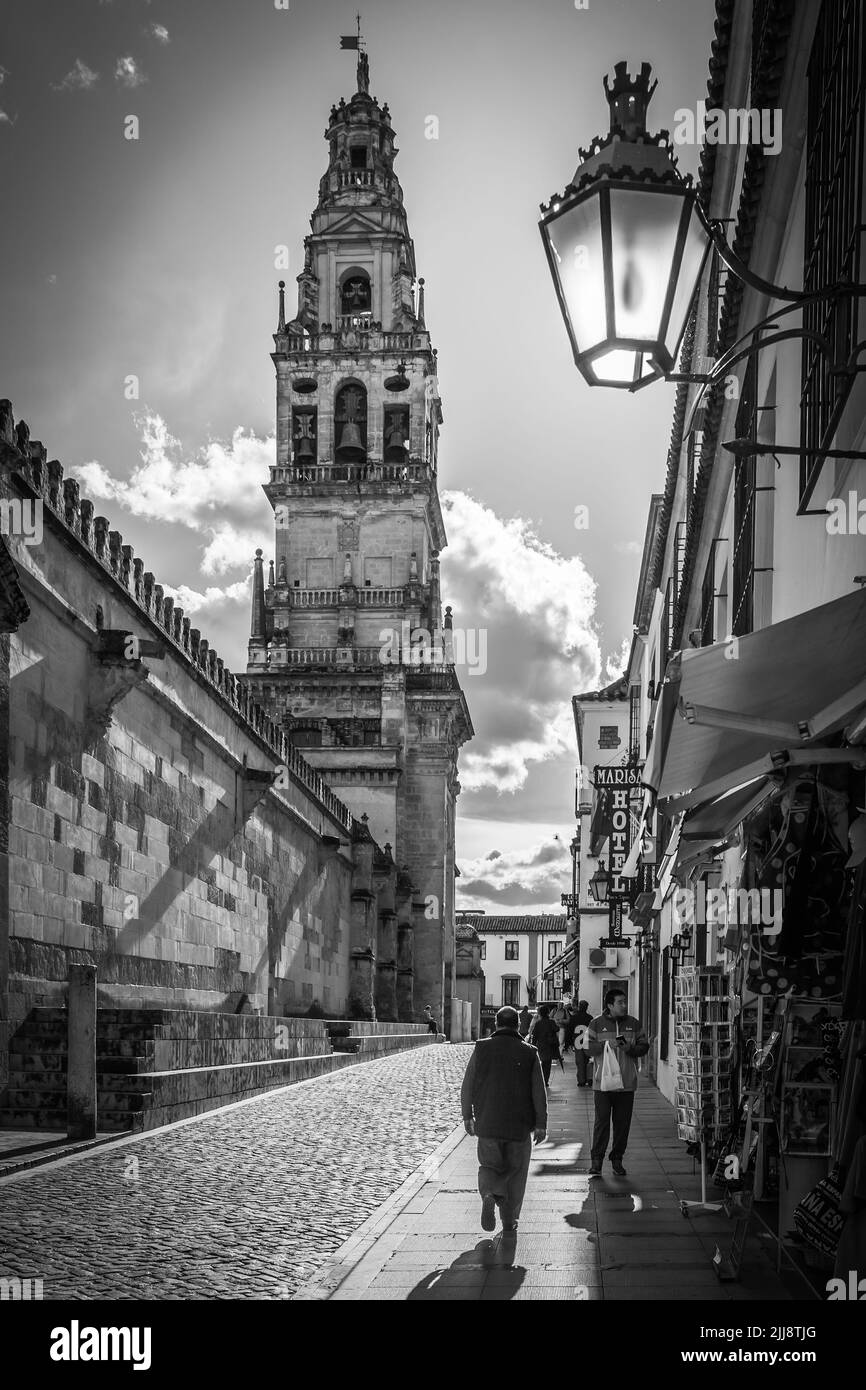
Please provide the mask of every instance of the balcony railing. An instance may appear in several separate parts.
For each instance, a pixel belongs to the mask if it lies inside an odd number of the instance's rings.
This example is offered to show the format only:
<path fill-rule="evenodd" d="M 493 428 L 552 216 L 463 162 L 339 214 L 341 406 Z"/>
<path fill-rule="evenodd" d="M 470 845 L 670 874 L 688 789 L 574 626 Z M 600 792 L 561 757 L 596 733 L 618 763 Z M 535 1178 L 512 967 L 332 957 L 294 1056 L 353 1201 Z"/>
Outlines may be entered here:
<path fill-rule="evenodd" d="M 302 484 L 323 483 L 363 482 L 411 483 L 427 481 L 433 475 L 429 465 L 420 460 L 412 460 L 407 465 L 372 463 L 364 465 L 321 464 L 310 466 L 271 466 L 271 483 Z"/>
<path fill-rule="evenodd" d="M 360 606 L 377 607 L 402 606 L 404 590 L 400 588 L 385 588 L 363 587 L 358 592 L 358 602 Z"/>
<path fill-rule="evenodd" d="M 360 334 L 359 349 L 405 353 L 425 349 L 428 345 L 428 335 L 426 329 L 417 332 L 388 331 L 372 328 L 363 324 L 353 326 L 351 321 L 362 319 L 363 315 L 342 316 L 331 331 L 319 331 L 306 334 L 285 333 L 285 350 L 291 354 L 306 354 L 318 351 L 330 352 L 342 331 L 354 331 Z"/>
<path fill-rule="evenodd" d="M 407 662 L 395 663 L 382 659 L 382 646 L 348 648 L 332 647 L 289 647 L 272 641 L 268 649 L 268 668 L 289 667 L 343 667 L 350 666 L 356 669 L 405 669 L 410 678 L 427 677 L 423 684 L 434 683 L 434 688 L 450 689 L 454 683 L 453 666 L 443 663 L 426 662 L 416 665 Z"/>
<path fill-rule="evenodd" d="M 298 608 L 315 608 L 339 605 L 339 589 L 290 589 L 289 594 L 289 602 L 291 607 Z"/>

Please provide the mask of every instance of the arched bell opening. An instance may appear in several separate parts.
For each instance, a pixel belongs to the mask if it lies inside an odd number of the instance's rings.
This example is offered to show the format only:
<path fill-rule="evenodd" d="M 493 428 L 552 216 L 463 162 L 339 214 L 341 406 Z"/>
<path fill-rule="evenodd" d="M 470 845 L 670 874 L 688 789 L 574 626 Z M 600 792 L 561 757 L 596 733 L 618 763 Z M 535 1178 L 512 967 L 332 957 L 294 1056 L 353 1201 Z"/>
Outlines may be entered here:
<path fill-rule="evenodd" d="M 341 315 L 345 317 L 353 316 L 370 316 L 372 303 L 370 278 L 366 271 L 358 269 L 346 271 L 341 280 L 340 292 Z"/>
<path fill-rule="evenodd" d="M 341 465 L 360 465 L 367 461 L 367 391 L 360 383 L 348 382 L 338 391 L 335 402 L 335 422 L 338 441 L 334 460 Z"/>
<path fill-rule="evenodd" d="M 316 438 L 317 434 L 317 411 L 315 407 L 292 407 L 292 430 L 293 462 L 295 466 L 315 465 L 317 458 Z"/>
<path fill-rule="evenodd" d="M 402 464 L 408 460 L 409 427 L 409 406 L 388 406 L 384 412 L 384 462 Z"/>

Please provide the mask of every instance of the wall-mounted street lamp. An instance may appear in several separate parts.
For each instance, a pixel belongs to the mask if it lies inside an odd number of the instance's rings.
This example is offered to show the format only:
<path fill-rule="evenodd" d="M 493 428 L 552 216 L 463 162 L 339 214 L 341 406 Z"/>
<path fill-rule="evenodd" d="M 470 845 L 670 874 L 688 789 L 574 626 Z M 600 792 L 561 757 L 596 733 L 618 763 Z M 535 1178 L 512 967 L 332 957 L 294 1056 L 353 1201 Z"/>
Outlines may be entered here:
<path fill-rule="evenodd" d="M 604 861 L 600 860 L 598 868 L 589 880 L 588 885 L 589 892 L 594 901 L 600 905 L 604 905 L 608 900 L 610 881 L 610 876 L 605 868 Z"/>
<path fill-rule="evenodd" d="M 845 282 L 807 293 L 777 286 L 752 273 L 726 243 L 720 223 L 707 219 L 690 176 L 679 173 L 667 131 L 651 136 L 646 129 L 646 110 L 657 83 L 650 84 L 651 65 L 644 63 L 638 76 L 630 78 L 625 61 L 616 64 L 613 84 L 603 78 L 611 115 L 610 135 L 594 139 L 566 190 L 543 206 L 539 228 L 577 367 L 589 384 L 635 390 L 656 380 L 688 380 L 708 386 L 725 377 L 738 362 L 762 348 L 789 338 L 808 338 L 830 359 L 837 374 L 854 375 L 865 341 L 858 344 L 846 363 L 835 363 L 833 345 L 818 333 L 802 328 L 782 330 L 756 343 L 755 333 L 810 302 L 866 293 L 866 288 Z M 748 330 L 705 374 L 685 374 L 674 371 L 688 316 L 711 247 L 740 280 L 770 297 L 791 301 Z M 687 434 L 703 396 L 701 391 L 693 407 Z"/>

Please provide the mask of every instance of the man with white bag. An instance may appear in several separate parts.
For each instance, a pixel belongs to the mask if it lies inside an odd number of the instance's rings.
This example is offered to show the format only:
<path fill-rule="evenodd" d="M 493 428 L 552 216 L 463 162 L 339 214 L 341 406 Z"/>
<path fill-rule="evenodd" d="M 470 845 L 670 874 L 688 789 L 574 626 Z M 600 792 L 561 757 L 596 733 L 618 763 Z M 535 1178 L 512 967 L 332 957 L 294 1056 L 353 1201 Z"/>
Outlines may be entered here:
<path fill-rule="evenodd" d="M 604 999 L 605 1011 L 592 1021 L 587 1032 L 587 1048 L 593 1057 L 595 1120 L 591 1151 L 590 1177 L 600 1176 L 612 1124 L 613 1132 L 610 1157 L 613 1172 L 619 1177 L 626 1176 L 623 1160 L 628 1140 L 638 1076 L 636 1060 L 649 1051 L 648 1039 L 638 1019 L 626 1013 L 626 992 L 614 986 L 606 992 Z"/>

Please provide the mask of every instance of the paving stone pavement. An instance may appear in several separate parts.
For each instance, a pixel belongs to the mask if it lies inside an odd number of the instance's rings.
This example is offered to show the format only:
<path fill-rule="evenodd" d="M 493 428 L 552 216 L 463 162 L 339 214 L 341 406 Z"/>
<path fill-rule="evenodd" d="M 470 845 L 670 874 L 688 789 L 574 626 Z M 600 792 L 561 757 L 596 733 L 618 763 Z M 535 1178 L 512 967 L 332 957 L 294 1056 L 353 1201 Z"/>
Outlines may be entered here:
<path fill-rule="evenodd" d="M 700 1178 L 684 1144 L 677 1140 L 673 1108 L 649 1081 L 641 1081 L 626 1159 L 627 1177 L 617 1179 L 606 1162 L 601 1179 L 588 1179 L 588 1150 L 594 1116 L 593 1091 L 578 1089 L 572 1064 L 564 1071 L 552 1071 L 547 1141 L 533 1149 L 528 1186 L 516 1240 L 506 1244 L 500 1231 L 489 1237 L 481 1232 L 476 1141 L 458 1131 L 422 1181 L 410 1185 L 352 1237 L 299 1297 L 356 1301 L 615 1301 L 714 1302 L 811 1301 L 810 1290 L 795 1276 L 776 1272 L 775 1247 L 755 1224 L 747 1242 L 739 1281 L 719 1282 L 712 1261 L 716 1249 L 729 1249 L 733 1227 L 722 1214 L 704 1212 L 685 1217 L 679 1203 L 700 1197 Z"/>
<path fill-rule="evenodd" d="M 0 1182 L 0 1277 L 43 1278 L 45 1299 L 277 1299 L 294 1297 L 349 1237 L 460 1123 L 459 1090 L 470 1047 L 442 1044 L 368 1062 L 200 1119 Z"/>

